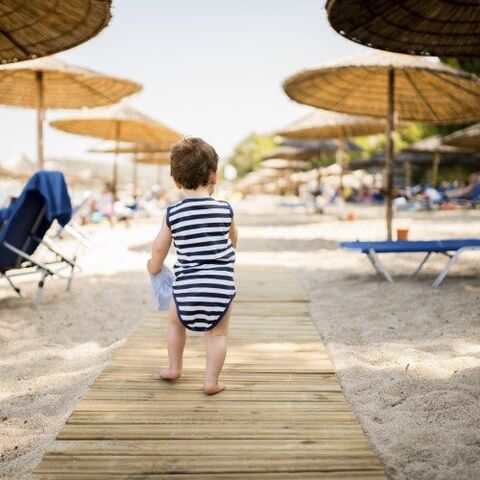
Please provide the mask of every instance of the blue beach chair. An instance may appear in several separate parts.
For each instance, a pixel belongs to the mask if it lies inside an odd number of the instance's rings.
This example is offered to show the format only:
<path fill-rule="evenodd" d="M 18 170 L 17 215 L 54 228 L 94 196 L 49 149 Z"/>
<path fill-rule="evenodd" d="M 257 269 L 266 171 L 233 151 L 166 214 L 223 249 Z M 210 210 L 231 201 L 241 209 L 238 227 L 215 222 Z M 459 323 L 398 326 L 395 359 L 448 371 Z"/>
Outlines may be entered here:
<path fill-rule="evenodd" d="M 445 255 L 449 257 L 448 263 L 433 283 L 431 287 L 438 288 L 448 273 L 451 268 L 457 261 L 460 255 L 466 251 L 480 249 L 480 239 L 447 239 L 449 240 L 427 241 L 381 241 L 365 242 L 361 241 L 349 242 L 340 242 L 340 247 L 346 250 L 354 251 L 362 253 L 366 255 L 378 273 L 384 276 L 388 282 L 393 284 L 394 280 L 385 266 L 380 260 L 378 255 L 386 253 L 423 253 L 425 254 L 419 265 L 411 276 L 417 275 L 430 257 L 432 253 L 437 253 Z"/>
<path fill-rule="evenodd" d="M 457 203 L 461 205 L 464 205 L 468 207 L 475 208 L 480 204 L 480 183 L 478 183 L 469 194 L 462 198 L 452 199 L 452 203 Z"/>
<path fill-rule="evenodd" d="M 4 277 L 15 291 L 21 296 L 21 291 L 13 282 L 13 277 L 35 273 L 41 273 L 35 297 L 35 304 L 39 303 L 42 289 L 46 278 L 50 276 L 57 276 L 67 279 L 67 291 L 70 287 L 76 265 L 76 257 L 69 259 L 60 253 L 46 234 L 55 220 L 62 226 L 67 225 L 72 215 L 72 209 L 66 183 L 62 173 L 54 171 L 41 171 L 33 175 L 27 183 L 21 195 L 8 207 L 2 211 L 0 218 L 4 219 L 0 229 L 0 278 Z M 53 258 L 47 262 L 43 262 L 37 259 L 35 254 L 40 245 L 53 253 Z M 66 275 L 62 274 L 65 269 L 69 269 L 70 273 Z"/>

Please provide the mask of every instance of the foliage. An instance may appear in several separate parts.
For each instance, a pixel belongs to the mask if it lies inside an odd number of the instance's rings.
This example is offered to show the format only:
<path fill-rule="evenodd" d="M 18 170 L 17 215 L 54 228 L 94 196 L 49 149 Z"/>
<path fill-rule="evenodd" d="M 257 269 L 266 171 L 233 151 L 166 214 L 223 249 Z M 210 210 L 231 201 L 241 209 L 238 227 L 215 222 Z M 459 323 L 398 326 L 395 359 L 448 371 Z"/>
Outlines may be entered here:
<path fill-rule="evenodd" d="M 258 168 L 261 160 L 263 156 L 275 148 L 276 144 L 273 136 L 253 133 L 240 142 L 235 148 L 233 154 L 227 159 L 227 163 L 233 165 L 237 170 L 238 176 L 242 177 L 248 173 Z"/>
<path fill-rule="evenodd" d="M 480 58 L 472 57 L 461 57 L 457 58 L 451 57 L 442 57 L 441 60 L 444 63 L 454 68 L 463 70 L 474 74 L 480 77 Z"/>

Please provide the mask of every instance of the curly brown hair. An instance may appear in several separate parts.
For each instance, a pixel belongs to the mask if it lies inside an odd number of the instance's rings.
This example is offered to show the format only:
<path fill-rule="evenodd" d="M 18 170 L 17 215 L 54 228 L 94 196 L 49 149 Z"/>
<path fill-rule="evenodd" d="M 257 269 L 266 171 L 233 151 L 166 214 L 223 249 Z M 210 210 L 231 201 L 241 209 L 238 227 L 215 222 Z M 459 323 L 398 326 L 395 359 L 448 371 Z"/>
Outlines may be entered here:
<path fill-rule="evenodd" d="M 212 176 L 216 173 L 219 159 L 215 149 L 205 141 L 199 138 L 185 138 L 174 145 L 170 153 L 171 165 L 171 175 L 177 184 L 186 189 L 191 190 L 210 184 L 212 180 Z"/>

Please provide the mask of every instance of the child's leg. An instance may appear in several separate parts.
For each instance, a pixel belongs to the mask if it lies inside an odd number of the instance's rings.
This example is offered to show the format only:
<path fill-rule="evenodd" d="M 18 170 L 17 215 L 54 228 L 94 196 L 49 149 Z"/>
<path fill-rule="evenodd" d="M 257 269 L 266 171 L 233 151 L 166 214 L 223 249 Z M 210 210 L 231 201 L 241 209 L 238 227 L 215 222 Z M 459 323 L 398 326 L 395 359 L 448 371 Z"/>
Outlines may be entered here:
<path fill-rule="evenodd" d="M 174 380 L 181 377 L 183 353 L 186 341 L 186 334 L 185 327 L 183 326 L 178 318 L 176 308 L 173 300 L 170 305 L 168 313 L 167 339 L 167 345 L 169 361 L 169 367 L 161 372 L 160 377 L 166 380 Z"/>
<path fill-rule="evenodd" d="M 206 367 L 204 381 L 204 392 L 211 395 L 224 391 L 225 386 L 218 381 L 220 373 L 223 367 L 226 355 L 228 328 L 232 306 L 231 304 L 224 316 L 224 317 L 216 327 L 209 331 L 205 332 L 206 348 Z"/>

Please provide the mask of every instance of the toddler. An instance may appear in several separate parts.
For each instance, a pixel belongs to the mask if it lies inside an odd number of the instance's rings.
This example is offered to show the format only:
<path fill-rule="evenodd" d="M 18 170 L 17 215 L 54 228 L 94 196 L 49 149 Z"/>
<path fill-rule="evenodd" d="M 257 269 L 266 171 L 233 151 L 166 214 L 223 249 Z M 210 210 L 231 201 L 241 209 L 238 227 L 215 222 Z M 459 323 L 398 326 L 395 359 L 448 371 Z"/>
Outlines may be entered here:
<path fill-rule="evenodd" d="M 217 179 L 218 155 L 212 146 L 198 138 L 188 138 L 176 143 L 171 152 L 171 174 L 176 185 L 184 194 L 185 199 L 168 207 L 159 233 L 153 242 L 151 258 L 146 265 L 150 274 L 159 274 L 173 240 L 178 255 L 174 268 L 173 298 L 168 313 L 167 342 L 169 367 L 160 373 L 164 380 L 175 380 L 181 376 L 183 352 L 186 340 L 186 329 L 204 333 L 206 342 L 206 367 L 204 377 L 204 392 L 211 395 L 221 392 L 225 386 L 218 381 L 226 356 L 228 326 L 233 300 L 235 296 L 234 269 L 237 230 L 233 217 L 233 210 L 228 202 L 212 199 Z"/>

